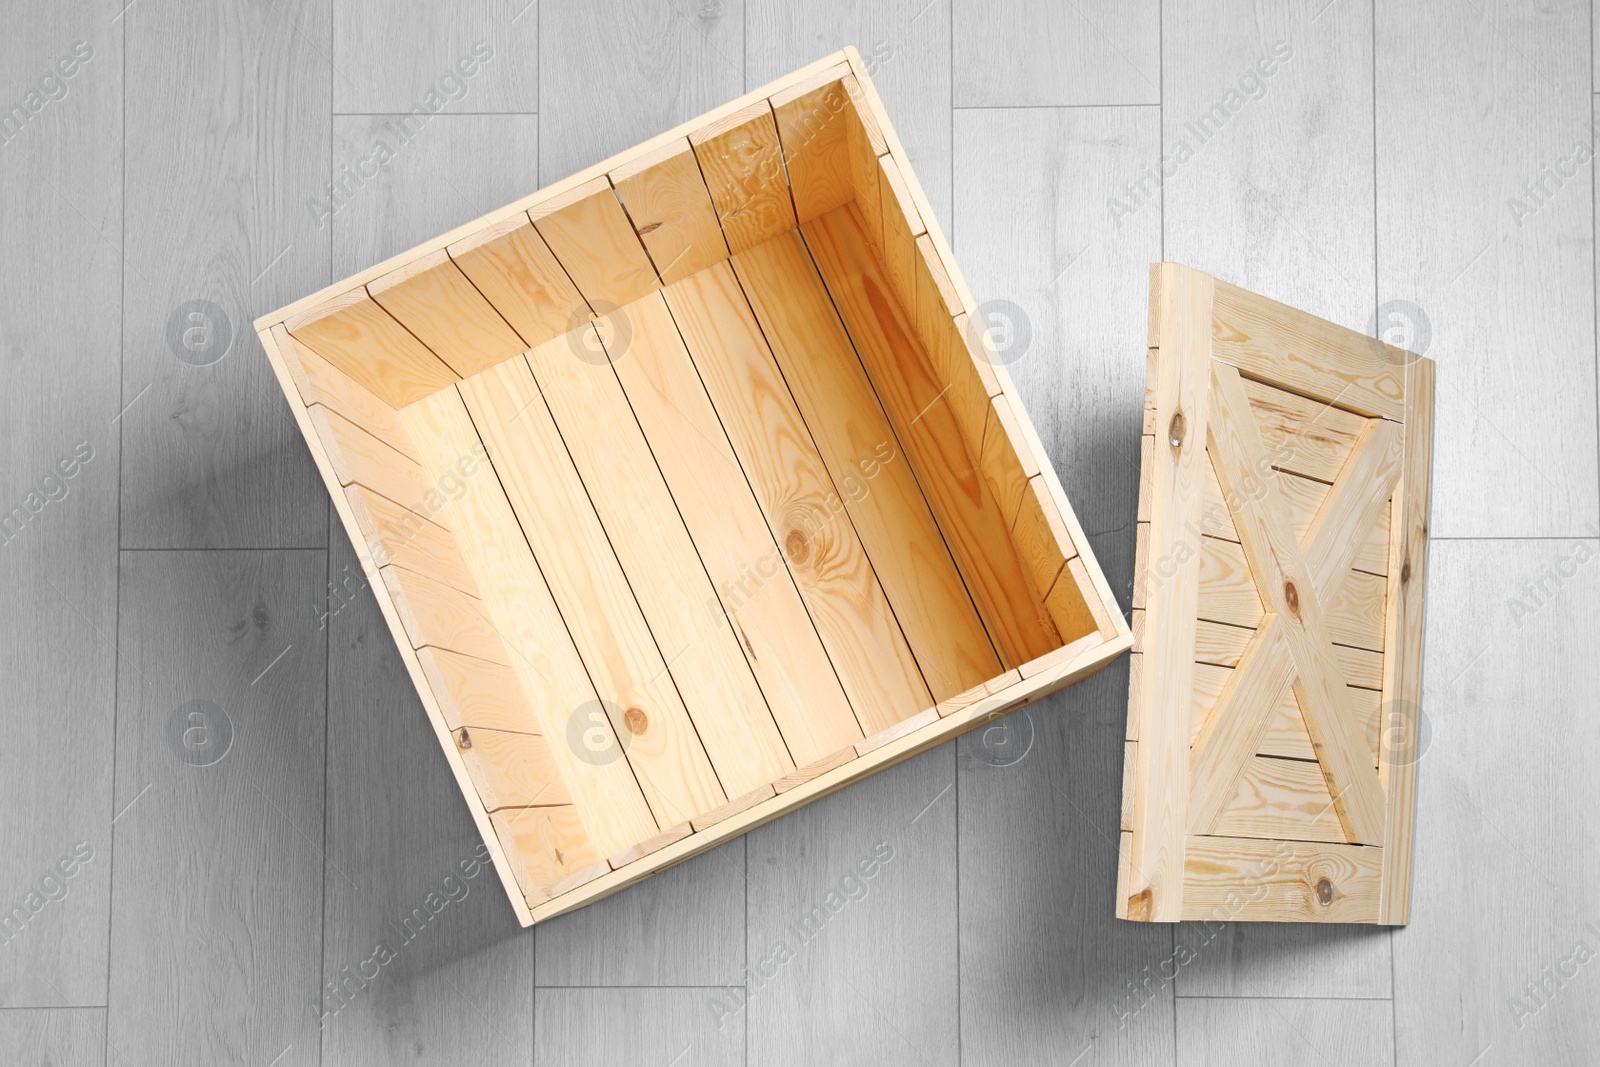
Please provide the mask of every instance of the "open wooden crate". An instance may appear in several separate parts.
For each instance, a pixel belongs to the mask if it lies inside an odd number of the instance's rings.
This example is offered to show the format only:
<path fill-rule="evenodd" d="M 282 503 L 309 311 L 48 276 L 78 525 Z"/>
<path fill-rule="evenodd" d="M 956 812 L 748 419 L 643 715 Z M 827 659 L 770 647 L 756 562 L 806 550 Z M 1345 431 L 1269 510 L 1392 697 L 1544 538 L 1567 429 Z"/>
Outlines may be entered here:
<path fill-rule="evenodd" d="M 1174 263 L 1151 268 L 1150 333 L 1134 597 L 1134 624 L 1117 915 L 1132 920 L 1311 921 L 1404 924 L 1408 917 L 1428 514 L 1434 364 L 1426 360 Z"/>
<path fill-rule="evenodd" d="M 1099 669 L 1133 642 L 1014 389 L 973 315 L 976 307 L 854 50 L 837 54 L 616 157 L 257 321 L 259 334 L 523 924 L 576 908 Z"/>

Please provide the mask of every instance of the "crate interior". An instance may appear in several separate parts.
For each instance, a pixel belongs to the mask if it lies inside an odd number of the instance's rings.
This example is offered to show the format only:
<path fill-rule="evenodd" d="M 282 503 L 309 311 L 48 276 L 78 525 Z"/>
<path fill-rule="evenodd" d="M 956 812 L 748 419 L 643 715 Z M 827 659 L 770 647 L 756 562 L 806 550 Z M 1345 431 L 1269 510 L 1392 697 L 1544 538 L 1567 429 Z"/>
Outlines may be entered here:
<path fill-rule="evenodd" d="M 843 64 L 372 281 L 273 330 L 362 534 L 525 895 L 534 903 L 777 794 L 958 703 L 1012 671 L 1097 631 L 1099 607 L 1052 502 L 875 122 Z"/>

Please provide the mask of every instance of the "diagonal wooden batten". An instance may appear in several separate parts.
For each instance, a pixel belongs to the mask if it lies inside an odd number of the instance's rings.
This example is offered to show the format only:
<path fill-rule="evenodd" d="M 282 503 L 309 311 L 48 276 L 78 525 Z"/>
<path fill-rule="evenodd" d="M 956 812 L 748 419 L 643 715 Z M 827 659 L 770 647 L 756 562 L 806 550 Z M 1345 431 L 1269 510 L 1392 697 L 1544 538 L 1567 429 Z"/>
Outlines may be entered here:
<path fill-rule="evenodd" d="M 1237 370 L 1227 364 L 1212 363 L 1211 416 L 1206 432 L 1220 482 L 1230 501 L 1239 538 L 1269 609 L 1276 611 L 1293 666 L 1295 692 L 1333 801 L 1348 838 L 1354 843 L 1382 845 L 1384 838 L 1384 797 L 1376 774 L 1362 752 L 1363 745 L 1345 691 L 1345 680 L 1334 657 L 1312 575 L 1288 524 L 1286 508 L 1271 480 L 1252 480 L 1252 472 L 1268 469 L 1268 461 Z"/>
<path fill-rule="evenodd" d="M 1213 833 L 1253 756 L 1259 751 L 1275 710 L 1293 681 L 1293 664 L 1277 614 L 1267 613 L 1252 638 L 1239 664 L 1211 709 L 1191 749 L 1190 833 Z M 1307 530 L 1302 549 L 1318 602 L 1333 601 L 1364 541 L 1364 532 L 1378 522 L 1399 474 L 1401 427 L 1386 420 L 1370 420 Z"/>

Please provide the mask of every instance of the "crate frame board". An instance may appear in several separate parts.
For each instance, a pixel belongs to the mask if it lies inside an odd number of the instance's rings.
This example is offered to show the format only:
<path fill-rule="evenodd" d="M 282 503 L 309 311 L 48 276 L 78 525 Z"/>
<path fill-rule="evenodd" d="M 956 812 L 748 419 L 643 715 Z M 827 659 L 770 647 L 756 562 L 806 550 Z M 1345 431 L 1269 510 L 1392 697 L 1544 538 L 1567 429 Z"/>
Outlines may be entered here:
<path fill-rule="evenodd" d="M 258 319 L 254 326 L 522 926 L 578 908 L 1098 671 L 1135 641 L 1015 389 L 977 320 L 975 303 L 859 55 L 849 47 L 582 171 Z M 685 662 L 717 664 L 723 686 L 678 683 L 676 657 L 702 639 L 715 642 Z M 695 292 L 719 294 L 707 329 L 687 329 L 682 301 Z M 738 388 L 714 390 L 713 371 L 764 384 L 772 401 L 761 408 Z M 590 440 L 589 410 L 637 421 L 611 440 Z M 909 567 L 938 567 L 943 583 L 935 602 L 906 577 Z M 852 636 L 873 633 L 878 657 L 847 663 Z M 693 462 L 660 462 L 674 441 L 693 441 Z M 816 336 L 828 366 L 800 365 Z M 718 469 L 713 493 L 694 484 L 707 463 Z M 718 347 L 720 328 L 744 330 L 734 348 Z M 561 515 L 538 511 L 559 490 Z"/>
<path fill-rule="evenodd" d="M 1181 265 L 1152 264 L 1130 679 L 1116 913 L 1129 921 L 1408 922 L 1433 416 L 1434 363 Z"/>

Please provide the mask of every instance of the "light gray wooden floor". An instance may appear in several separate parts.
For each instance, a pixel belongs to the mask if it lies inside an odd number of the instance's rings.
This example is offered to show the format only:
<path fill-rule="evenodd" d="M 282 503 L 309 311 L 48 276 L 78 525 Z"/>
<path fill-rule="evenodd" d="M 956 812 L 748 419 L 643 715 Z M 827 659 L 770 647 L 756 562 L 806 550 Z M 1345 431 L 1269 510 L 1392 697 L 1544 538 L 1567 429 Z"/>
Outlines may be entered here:
<path fill-rule="evenodd" d="M 717 1064 L 1594 1064 L 1600 1056 L 1599 633 L 1585 606 L 1600 602 L 1596 400 L 1593 20 L 1585 0 L 1039 1 L 437 0 L 17 0 L 0 34 L 0 511 L 39 506 L 0 543 L 0 910 L 0 1064 Z M 1409 929 L 1136 926 L 1112 920 L 1126 664 L 1011 720 L 1032 745 L 1010 766 L 970 738 L 928 754 L 578 914 L 523 933 L 494 885 L 478 880 L 372 976 L 372 952 L 475 846 L 474 830 L 248 325 L 254 317 L 849 43 L 861 48 L 974 289 L 1022 308 L 1032 341 L 1013 371 L 1102 562 L 1126 602 L 1132 566 L 1147 263 L 1175 259 L 1435 356 L 1439 381 L 1414 917 Z M 895 856 L 867 892 L 781 967 L 770 962 L 790 923 L 881 841 Z M 443 108 L 401 144 L 388 124 L 434 93 Z"/>

